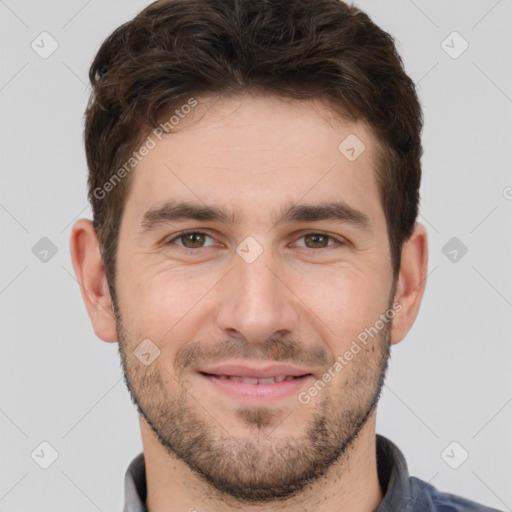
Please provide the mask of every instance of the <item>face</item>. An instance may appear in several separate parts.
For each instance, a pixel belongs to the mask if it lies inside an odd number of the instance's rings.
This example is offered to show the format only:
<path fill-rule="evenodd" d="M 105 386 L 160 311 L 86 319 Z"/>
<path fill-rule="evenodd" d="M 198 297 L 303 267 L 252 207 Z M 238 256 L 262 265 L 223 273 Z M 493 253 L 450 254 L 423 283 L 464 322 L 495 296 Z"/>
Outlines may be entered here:
<path fill-rule="evenodd" d="M 306 103 L 258 94 L 226 99 L 198 98 L 198 104 L 168 135 L 150 134 L 155 145 L 135 168 L 120 228 L 115 286 L 117 330 L 125 378 L 137 408 L 167 452 L 180 459 L 216 489 L 243 501 L 262 502 L 295 494 L 328 471 L 347 451 L 357 434 L 373 412 L 382 386 L 389 354 L 393 280 L 386 224 L 375 176 L 375 139 L 363 122 L 349 123 L 337 118 L 327 104 L 317 100 Z"/>

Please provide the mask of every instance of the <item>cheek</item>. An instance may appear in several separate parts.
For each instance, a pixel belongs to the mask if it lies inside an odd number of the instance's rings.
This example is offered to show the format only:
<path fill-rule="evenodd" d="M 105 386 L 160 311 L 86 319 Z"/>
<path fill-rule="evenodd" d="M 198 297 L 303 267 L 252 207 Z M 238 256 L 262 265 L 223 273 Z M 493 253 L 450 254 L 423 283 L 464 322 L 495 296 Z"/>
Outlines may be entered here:
<path fill-rule="evenodd" d="M 164 345 L 164 340 L 190 339 L 193 334 L 190 330 L 197 327 L 197 317 L 201 314 L 203 301 L 218 279 L 216 275 L 207 275 L 201 276 L 188 270 L 151 267 L 144 267 L 140 264 L 136 272 L 134 268 L 126 274 L 128 277 L 123 281 L 122 296 L 122 312 L 126 317 L 126 321 L 135 327 L 137 331 L 154 340 L 159 346 Z"/>
<path fill-rule="evenodd" d="M 362 331 L 375 323 L 380 314 L 384 312 L 388 304 L 389 285 L 382 275 L 377 275 L 377 271 L 368 267 L 362 269 L 352 268 L 339 268 L 335 271 L 321 277 L 317 275 L 314 281 L 309 278 L 302 281 L 300 297 L 306 297 L 304 302 L 324 325 L 326 340 L 332 340 L 331 345 L 334 351 L 340 352 Z"/>

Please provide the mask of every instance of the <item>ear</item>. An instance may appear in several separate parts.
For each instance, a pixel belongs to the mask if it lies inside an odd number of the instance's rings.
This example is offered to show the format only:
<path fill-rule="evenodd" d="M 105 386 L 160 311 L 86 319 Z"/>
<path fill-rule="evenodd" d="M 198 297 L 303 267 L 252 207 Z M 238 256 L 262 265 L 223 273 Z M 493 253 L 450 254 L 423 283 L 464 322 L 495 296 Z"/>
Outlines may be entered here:
<path fill-rule="evenodd" d="M 406 335 L 412 326 L 417 316 L 426 285 L 426 281 L 428 262 L 428 250 L 427 235 L 425 227 L 421 223 L 416 223 L 411 237 L 404 243 L 401 254 L 401 264 L 395 294 L 394 302 L 402 306 L 398 313 L 393 320 L 391 332 L 391 344 L 399 343 Z"/>
<path fill-rule="evenodd" d="M 107 342 L 113 342 L 117 341 L 116 325 L 111 298 L 107 283 L 106 274 L 101 257 L 98 238 L 92 222 L 86 219 L 80 219 L 73 226 L 70 239 L 70 247 L 73 266 L 87 311 L 95 332 L 98 337 Z"/>

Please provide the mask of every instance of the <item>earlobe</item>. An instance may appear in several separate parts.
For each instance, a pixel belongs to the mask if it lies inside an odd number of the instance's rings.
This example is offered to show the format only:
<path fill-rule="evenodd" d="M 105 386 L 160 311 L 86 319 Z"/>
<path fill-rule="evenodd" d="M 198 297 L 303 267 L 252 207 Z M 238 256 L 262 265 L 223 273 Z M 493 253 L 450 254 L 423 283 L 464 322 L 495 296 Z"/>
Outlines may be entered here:
<path fill-rule="evenodd" d="M 416 223 L 412 235 L 404 244 L 402 250 L 401 263 L 395 295 L 394 302 L 401 306 L 401 310 L 396 316 L 393 321 L 391 332 L 391 344 L 399 343 L 406 335 L 412 326 L 417 316 L 425 289 L 428 263 L 428 245 L 426 229 L 422 224 Z"/>
<path fill-rule="evenodd" d="M 73 266 L 87 311 L 95 332 L 98 337 L 107 342 L 117 341 L 116 324 L 109 290 L 100 251 L 98 238 L 92 222 L 86 219 L 80 219 L 73 225 L 70 241 L 70 247 Z"/>

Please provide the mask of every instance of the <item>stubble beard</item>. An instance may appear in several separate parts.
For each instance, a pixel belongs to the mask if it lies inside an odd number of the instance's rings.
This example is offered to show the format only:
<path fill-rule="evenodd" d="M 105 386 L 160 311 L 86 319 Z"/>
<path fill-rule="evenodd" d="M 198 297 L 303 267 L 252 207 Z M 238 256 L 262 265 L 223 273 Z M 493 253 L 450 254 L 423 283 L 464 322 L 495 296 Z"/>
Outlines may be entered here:
<path fill-rule="evenodd" d="M 376 408 L 384 382 L 390 355 L 390 324 L 386 325 L 374 340 L 362 349 L 347 366 L 306 406 L 297 401 L 297 407 L 310 409 L 309 418 L 301 428 L 292 420 L 294 415 L 277 407 L 239 407 L 235 413 L 249 432 L 242 438 L 232 436 L 207 410 L 213 406 L 201 402 L 201 397 L 194 395 L 193 388 L 178 380 L 158 364 L 158 359 L 149 366 L 144 366 L 132 354 L 137 343 L 125 336 L 120 314 L 116 311 L 116 323 L 118 328 L 119 350 L 125 382 L 139 413 L 151 428 L 166 453 L 173 459 L 181 459 L 220 498 L 230 497 L 242 504 L 260 504 L 289 499 L 298 495 L 308 486 L 318 481 L 337 465 L 341 469 L 362 429 Z M 176 389 L 173 396 L 168 392 L 171 388 Z"/>

